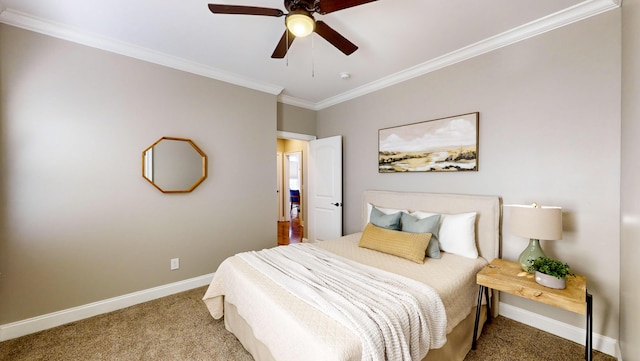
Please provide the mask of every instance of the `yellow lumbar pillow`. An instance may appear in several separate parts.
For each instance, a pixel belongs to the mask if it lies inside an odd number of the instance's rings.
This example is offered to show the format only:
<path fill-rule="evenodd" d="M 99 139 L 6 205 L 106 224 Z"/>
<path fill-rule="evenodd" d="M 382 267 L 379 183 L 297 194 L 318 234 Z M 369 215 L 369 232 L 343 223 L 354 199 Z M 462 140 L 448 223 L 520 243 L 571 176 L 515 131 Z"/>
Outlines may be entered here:
<path fill-rule="evenodd" d="M 411 233 L 385 229 L 368 223 L 364 230 L 359 243 L 359 247 L 366 248 L 393 255 L 407 259 L 417 263 L 424 263 L 425 252 L 429 244 L 432 234 L 430 233 Z"/>

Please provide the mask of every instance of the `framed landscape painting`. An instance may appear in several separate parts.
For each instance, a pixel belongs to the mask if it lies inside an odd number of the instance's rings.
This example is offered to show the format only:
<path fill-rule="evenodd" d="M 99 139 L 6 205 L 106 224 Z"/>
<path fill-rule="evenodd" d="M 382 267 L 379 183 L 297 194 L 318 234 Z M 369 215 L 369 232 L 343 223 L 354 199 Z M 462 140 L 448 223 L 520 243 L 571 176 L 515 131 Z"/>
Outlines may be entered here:
<path fill-rule="evenodd" d="M 479 112 L 471 113 L 383 129 L 379 129 L 378 165 L 380 173 L 411 172 L 478 171 L 478 138 Z"/>

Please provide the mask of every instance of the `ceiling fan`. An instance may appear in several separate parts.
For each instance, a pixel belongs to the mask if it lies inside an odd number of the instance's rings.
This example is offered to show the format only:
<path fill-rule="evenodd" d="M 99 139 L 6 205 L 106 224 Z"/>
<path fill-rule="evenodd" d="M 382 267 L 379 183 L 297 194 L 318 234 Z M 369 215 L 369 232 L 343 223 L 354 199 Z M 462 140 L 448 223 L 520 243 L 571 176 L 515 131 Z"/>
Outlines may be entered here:
<path fill-rule="evenodd" d="M 316 21 L 312 14 L 317 13 L 322 15 L 371 2 L 377 0 L 284 0 L 284 5 L 288 12 L 286 13 L 279 9 L 259 7 L 221 4 L 208 4 L 209 10 L 215 14 L 229 14 L 254 15 L 278 17 L 285 16 L 285 22 L 286 28 L 271 57 L 276 58 L 284 58 L 289 48 L 296 37 L 304 37 L 314 32 L 326 40 L 345 54 L 350 55 L 359 48 L 321 20 Z"/>

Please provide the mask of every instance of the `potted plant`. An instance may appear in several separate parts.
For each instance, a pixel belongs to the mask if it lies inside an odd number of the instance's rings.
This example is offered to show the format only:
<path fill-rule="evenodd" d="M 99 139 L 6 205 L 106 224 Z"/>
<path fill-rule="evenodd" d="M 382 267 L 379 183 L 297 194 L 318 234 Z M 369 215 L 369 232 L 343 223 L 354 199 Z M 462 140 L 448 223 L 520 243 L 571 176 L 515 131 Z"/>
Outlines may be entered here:
<path fill-rule="evenodd" d="M 531 265 L 527 268 L 529 272 L 535 272 L 535 279 L 537 283 L 550 288 L 559 289 L 564 289 L 566 285 L 567 276 L 575 276 L 575 274 L 571 273 L 569 265 L 558 260 L 556 260 L 546 257 L 541 257 L 528 261 Z"/>

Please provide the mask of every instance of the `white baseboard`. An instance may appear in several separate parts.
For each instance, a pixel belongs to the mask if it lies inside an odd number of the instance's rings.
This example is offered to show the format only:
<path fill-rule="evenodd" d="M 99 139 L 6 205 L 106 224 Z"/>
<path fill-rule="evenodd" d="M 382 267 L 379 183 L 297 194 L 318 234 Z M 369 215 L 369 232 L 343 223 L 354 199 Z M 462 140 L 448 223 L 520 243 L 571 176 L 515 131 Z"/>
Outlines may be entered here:
<path fill-rule="evenodd" d="M 615 357 L 616 357 L 618 361 L 623 361 L 622 356 L 621 348 L 620 347 L 620 343 L 618 342 L 616 342 L 616 353 Z"/>
<path fill-rule="evenodd" d="M 586 332 L 585 328 L 581 328 L 565 323 L 501 302 L 499 303 L 499 314 L 503 316 L 566 339 L 584 345 L 585 343 Z M 621 361 L 618 342 L 616 340 L 609 337 L 594 333 L 593 336 L 593 349 L 610 355 L 617 358 Z"/>
<path fill-rule="evenodd" d="M 4 341 L 83 319 L 124 308 L 173 294 L 208 285 L 213 278 L 213 274 L 209 274 L 177 282 L 140 291 L 104 300 L 68 309 L 31 318 L 7 324 L 0 325 L 0 341 Z"/>

